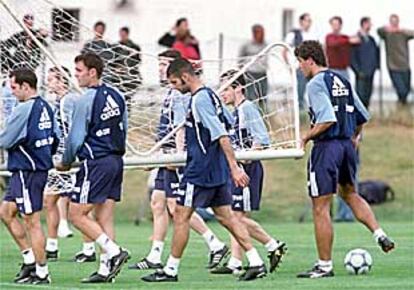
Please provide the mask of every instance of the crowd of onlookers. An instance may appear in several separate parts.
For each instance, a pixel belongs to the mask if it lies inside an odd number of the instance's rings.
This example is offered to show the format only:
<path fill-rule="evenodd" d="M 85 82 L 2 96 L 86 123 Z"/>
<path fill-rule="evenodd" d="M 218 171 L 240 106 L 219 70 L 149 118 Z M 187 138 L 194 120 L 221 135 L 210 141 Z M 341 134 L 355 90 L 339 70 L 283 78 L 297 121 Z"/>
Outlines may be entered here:
<path fill-rule="evenodd" d="M 356 34 L 351 36 L 342 33 L 343 19 L 339 16 L 334 16 L 329 21 L 331 32 L 326 35 L 324 45 L 329 68 L 349 79 L 351 69 L 355 76 L 356 91 L 365 105 L 369 108 L 373 87 L 374 74 L 380 65 L 380 50 L 378 44 L 371 34 L 372 23 L 370 17 L 362 17 L 360 21 L 360 27 Z M 97 53 L 105 60 L 110 60 L 109 64 L 112 72 L 107 78 L 117 78 L 125 85 L 122 89 L 127 97 L 135 92 L 141 83 L 141 78 L 139 67 L 141 60 L 141 47 L 129 38 L 130 31 L 128 27 L 122 27 L 119 31 L 119 42 L 110 44 L 104 37 L 106 26 L 104 22 L 99 21 L 94 24 L 95 37 L 84 45 L 82 52 L 91 51 Z M 384 41 L 385 47 L 387 67 L 400 104 L 406 104 L 411 87 L 411 74 L 409 58 L 409 40 L 414 39 L 414 30 L 400 28 L 398 15 L 392 14 L 389 19 L 389 24 L 379 28 L 377 32 L 379 37 Z M 42 54 L 39 48 L 24 31 L 16 34 L 6 40 L 0 42 L 2 71 L 15 65 L 23 60 L 32 67 L 36 67 L 41 61 Z M 171 29 L 159 38 L 158 44 L 179 51 L 184 58 L 195 60 L 201 59 L 201 52 L 197 38 L 191 33 L 188 20 L 184 18 L 179 18 Z M 299 16 L 299 26 L 286 34 L 284 41 L 292 47 L 296 47 L 306 40 L 320 40 L 319 36 L 312 32 L 312 20 L 309 13 L 305 13 Z M 260 52 L 267 44 L 265 37 L 265 28 L 259 24 L 254 24 L 252 28 L 252 39 L 241 46 L 239 50 L 239 57 L 251 56 Z M 248 70 L 249 76 L 257 81 L 255 89 L 260 91 L 260 95 L 266 95 L 267 91 L 266 70 L 266 65 L 256 64 L 251 66 Z M 46 38 L 49 34 L 43 29 L 33 30 L 33 15 L 27 13 L 22 21 L 41 43 L 47 46 Z M 297 73 L 297 90 L 301 110 L 305 107 L 305 93 L 307 81 L 298 68 Z M 15 55 L 11 55 L 10 51 L 15 51 Z"/>

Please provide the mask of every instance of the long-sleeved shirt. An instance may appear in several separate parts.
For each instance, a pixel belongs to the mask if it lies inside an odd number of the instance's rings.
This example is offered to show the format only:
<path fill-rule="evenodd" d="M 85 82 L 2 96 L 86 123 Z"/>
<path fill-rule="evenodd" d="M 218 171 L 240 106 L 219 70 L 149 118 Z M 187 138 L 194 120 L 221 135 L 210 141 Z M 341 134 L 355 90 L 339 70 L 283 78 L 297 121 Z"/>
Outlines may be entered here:
<path fill-rule="evenodd" d="M 337 34 L 331 33 L 326 36 L 326 51 L 328 63 L 328 67 L 334 69 L 346 69 L 350 64 L 351 49 L 351 45 L 349 41 L 349 37 L 347 35 Z"/>
<path fill-rule="evenodd" d="M 379 48 L 372 36 L 366 34 L 358 33 L 358 35 L 361 39 L 361 43 L 356 45 L 352 46 L 351 53 L 351 67 L 356 74 L 359 75 L 372 76 L 377 68 L 379 67 Z"/>
<path fill-rule="evenodd" d="M 387 32 L 384 27 L 378 29 L 378 33 L 381 38 L 385 40 L 386 53 L 387 65 L 390 70 L 403 71 L 410 70 L 409 53 L 409 48 L 408 41 L 414 38 L 414 30 L 401 30 L 397 32 Z"/>
<path fill-rule="evenodd" d="M 69 165 L 74 161 L 77 155 L 80 160 L 89 159 L 98 159 L 113 154 L 122 155 L 125 153 L 126 139 L 128 124 L 128 117 L 124 97 L 115 89 L 104 84 L 95 87 L 91 87 L 80 97 L 76 103 L 73 115 L 73 121 L 65 146 L 65 150 L 62 160 L 62 164 Z"/>
<path fill-rule="evenodd" d="M 12 172 L 19 171 L 46 171 L 53 167 L 52 156 L 56 150 L 60 133 L 52 109 L 46 101 L 40 95 L 18 104 L 13 111 L 7 120 L 5 128 L 0 134 L 0 147 L 8 150 L 8 170 Z"/>

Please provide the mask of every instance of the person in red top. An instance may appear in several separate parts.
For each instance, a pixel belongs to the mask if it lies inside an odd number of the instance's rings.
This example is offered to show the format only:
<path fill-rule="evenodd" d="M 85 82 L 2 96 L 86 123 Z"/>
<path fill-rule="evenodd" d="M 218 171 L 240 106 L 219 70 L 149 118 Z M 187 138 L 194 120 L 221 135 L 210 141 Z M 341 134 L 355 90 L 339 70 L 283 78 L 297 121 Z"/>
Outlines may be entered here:
<path fill-rule="evenodd" d="M 342 18 L 338 16 L 333 16 L 329 22 L 332 28 L 332 32 L 326 36 L 326 51 L 328 62 L 328 67 L 335 72 L 336 72 L 348 79 L 349 79 L 348 68 L 350 64 L 351 54 L 351 48 L 352 44 L 358 44 L 360 41 L 359 37 L 355 36 L 351 37 L 343 34 L 341 34 L 342 24 Z"/>
<path fill-rule="evenodd" d="M 200 57 L 201 58 L 199 53 L 196 49 L 193 44 L 194 40 L 189 31 L 188 30 L 185 34 L 181 35 L 177 34 L 176 39 L 172 47 L 176 51 L 180 52 L 182 57 L 191 60 L 200 60 Z"/>

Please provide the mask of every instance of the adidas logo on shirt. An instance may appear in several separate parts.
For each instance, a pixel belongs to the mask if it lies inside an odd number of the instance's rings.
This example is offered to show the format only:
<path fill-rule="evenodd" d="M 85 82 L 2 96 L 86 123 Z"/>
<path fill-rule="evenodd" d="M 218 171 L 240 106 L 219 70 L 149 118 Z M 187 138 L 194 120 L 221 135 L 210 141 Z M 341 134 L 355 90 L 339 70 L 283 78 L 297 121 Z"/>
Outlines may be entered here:
<path fill-rule="evenodd" d="M 115 116 L 120 116 L 121 113 L 118 105 L 112 97 L 113 96 L 109 95 L 108 96 L 106 100 L 105 106 L 101 114 L 100 118 L 104 121 L 109 119 Z"/>
<path fill-rule="evenodd" d="M 333 79 L 332 91 L 332 95 L 335 97 L 345 96 L 349 95 L 349 91 L 342 81 L 341 80 L 341 79 L 336 76 L 334 76 Z"/>
<path fill-rule="evenodd" d="M 51 119 L 48 112 L 46 108 L 43 108 L 43 110 L 40 117 L 38 127 L 40 130 L 49 129 L 53 126 L 52 125 Z"/>

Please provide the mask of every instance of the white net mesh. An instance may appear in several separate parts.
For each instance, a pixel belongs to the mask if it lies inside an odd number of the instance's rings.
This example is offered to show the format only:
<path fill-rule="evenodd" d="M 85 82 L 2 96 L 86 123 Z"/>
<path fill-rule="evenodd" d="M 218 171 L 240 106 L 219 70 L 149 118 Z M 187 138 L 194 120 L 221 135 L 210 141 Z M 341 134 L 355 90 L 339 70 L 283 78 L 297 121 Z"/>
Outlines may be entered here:
<path fill-rule="evenodd" d="M 67 67 L 72 71 L 74 57 L 82 51 L 93 51 L 103 58 L 106 66 L 102 79 L 125 94 L 129 110 L 128 145 L 126 164 L 133 165 L 162 165 L 168 163 L 184 163 L 185 155 L 177 154 L 173 151 L 166 152 L 159 149 L 163 142 L 169 142 L 169 138 L 160 142 L 156 137 L 162 104 L 168 89 L 160 86 L 158 60 L 157 52 L 144 53 L 132 44 L 113 43 L 103 38 L 96 39 L 92 28 L 87 27 L 48 0 L 18 0 L 10 1 L 0 0 L 0 9 L 1 71 L 4 81 L 9 71 L 20 66 L 30 67 L 36 71 L 40 80 L 40 92 L 47 95 L 45 76 L 49 67 L 59 65 Z M 246 88 L 246 96 L 258 104 L 270 138 L 270 146 L 264 150 L 256 150 L 242 147 L 237 154 L 238 158 L 257 159 L 295 157 L 301 154 L 297 145 L 299 134 L 299 121 L 296 97 L 295 70 L 283 57 L 286 47 L 282 44 L 269 45 L 260 55 L 243 58 L 204 60 L 195 63 L 205 84 L 219 93 L 224 89 L 219 87 L 219 77 L 225 70 L 237 68 L 247 81 Z M 31 18 L 27 14 L 34 16 L 34 25 L 31 29 L 31 33 L 23 28 Z M 6 116 L 7 94 L 3 93 L 2 119 Z M 289 52 L 289 60 L 294 59 Z M 6 85 L 2 91 L 8 90 Z"/>

